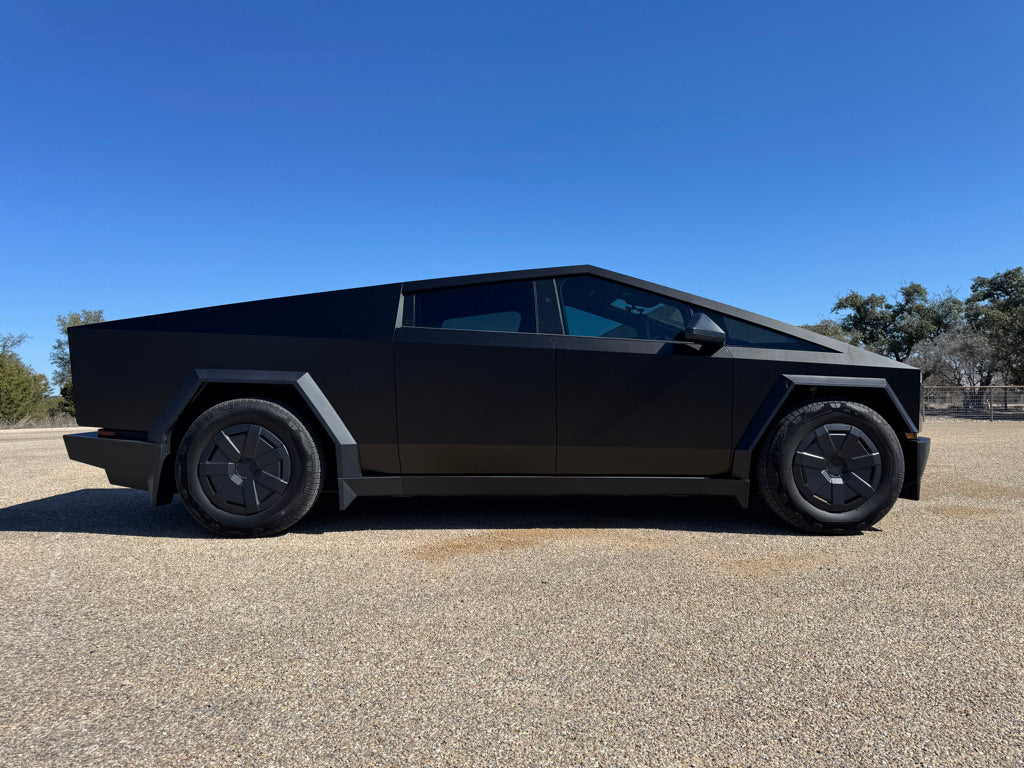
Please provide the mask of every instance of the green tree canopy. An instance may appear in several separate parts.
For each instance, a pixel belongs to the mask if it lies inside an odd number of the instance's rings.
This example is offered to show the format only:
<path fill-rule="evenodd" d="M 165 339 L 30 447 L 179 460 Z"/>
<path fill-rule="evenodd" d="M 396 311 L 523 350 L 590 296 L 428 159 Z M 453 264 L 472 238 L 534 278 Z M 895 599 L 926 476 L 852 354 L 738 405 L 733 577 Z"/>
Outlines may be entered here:
<path fill-rule="evenodd" d="M 859 333 L 847 329 L 831 318 L 827 318 L 815 324 L 808 324 L 800 326 L 805 329 L 844 342 L 855 345 L 860 345 L 862 340 Z"/>
<path fill-rule="evenodd" d="M 948 291 L 940 297 L 930 298 L 926 289 L 918 283 L 910 283 L 900 287 L 898 296 L 891 301 L 881 294 L 862 295 L 853 291 L 838 299 L 832 309 L 832 313 L 849 312 L 836 323 L 851 339 L 874 351 L 901 361 L 906 360 L 920 343 L 934 339 L 946 331 L 956 327 L 963 321 L 964 303 Z"/>
<path fill-rule="evenodd" d="M 13 355 L 15 354 L 14 350 L 28 339 L 28 335 L 24 333 L 19 334 L 6 334 L 0 337 L 0 356 Z"/>
<path fill-rule="evenodd" d="M 24 334 L 7 334 L 0 337 L 0 423 L 16 423 L 21 420 L 43 415 L 50 387 L 45 375 L 37 373 L 24 363 L 15 351 L 28 337 Z"/>
<path fill-rule="evenodd" d="M 71 327 L 96 323 L 103 321 L 103 310 L 83 310 L 76 312 L 70 312 L 66 315 L 58 315 L 57 324 L 60 334 L 54 344 L 50 359 L 55 367 L 54 382 L 59 388 L 61 398 L 57 406 L 57 410 L 71 415 L 75 414 L 72 377 L 67 331 Z"/>
<path fill-rule="evenodd" d="M 973 330 L 987 339 L 991 347 L 995 369 L 1002 373 L 1006 382 L 1012 384 L 1024 384 L 1024 268 L 1016 267 L 988 278 L 976 277 L 972 284 L 972 292 L 966 303 L 966 312 L 968 323 Z"/>

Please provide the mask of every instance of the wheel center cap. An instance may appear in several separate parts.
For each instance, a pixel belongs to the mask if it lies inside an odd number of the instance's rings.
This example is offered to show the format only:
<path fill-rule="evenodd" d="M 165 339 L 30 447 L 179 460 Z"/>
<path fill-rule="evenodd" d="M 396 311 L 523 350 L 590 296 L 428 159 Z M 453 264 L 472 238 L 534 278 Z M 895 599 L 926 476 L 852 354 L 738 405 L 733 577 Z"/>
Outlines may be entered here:
<path fill-rule="evenodd" d="M 843 473 L 843 462 L 836 460 L 830 460 L 826 466 L 826 470 L 831 477 L 840 477 Z"/>
<path fill-rule="evenodd" d="M 244 459 L 236 464 L 236 472 L 244 481 L 254 476 L 257 470 L 255 463 L 252 459 Z"/>

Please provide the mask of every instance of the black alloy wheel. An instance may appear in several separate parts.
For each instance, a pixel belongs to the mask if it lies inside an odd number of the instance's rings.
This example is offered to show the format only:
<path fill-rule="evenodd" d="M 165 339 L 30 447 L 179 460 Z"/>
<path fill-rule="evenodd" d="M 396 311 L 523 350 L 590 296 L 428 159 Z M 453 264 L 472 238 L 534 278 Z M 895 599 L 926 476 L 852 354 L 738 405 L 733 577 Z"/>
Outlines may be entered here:
<path fill-rule="evenodd" d="M 286 444 L 269 428 L 256 424 L 238 424 L 221 429 L 206 446 L 198 466 L 200 482 L 208 498 L 221 509 L 240 515 L 250 515 L 266 511 L 279 501 L 287 491 L 292 476 L 291 455 Z"/>
<path fill-rule="evenodd" d="M 203 525 L 216 533 L 239 536 L 265 536 L 282 532 L 296 523 L 309 511 L 319 495 L 323 480 L 321 455 L 315 431 L 295 412 L 278 402 L 259 399 L 237 399 L 219 403 L 198 416 L 183 437 L 178 449 L 175 472 L 178 489 L 188 510 Z"/>
<path fill-rule="evenodd" d="M 863 430 L 849 424 L 834 423 L 821 426 L 808 434 L 798 445 L 793 462 L 793 470 L 797 487 L 804 498 L 831 513 L 848 511 L 861 505 L 876 493 L 882 476 L 882 461 L 878 448 Z"/>
<path fill-rule="evenodd" d="M 818 533 L 855 531 L 871 526 L 887 514 L 895 503 L 902 488 L 905 470 L 904 456 L 895 432 L 880 414 L 859 402 L 822 400 L 803 403 L 776 420 L 759 446 L 754 479 L 762 499 L 777 516 L 800 529 Z"/>

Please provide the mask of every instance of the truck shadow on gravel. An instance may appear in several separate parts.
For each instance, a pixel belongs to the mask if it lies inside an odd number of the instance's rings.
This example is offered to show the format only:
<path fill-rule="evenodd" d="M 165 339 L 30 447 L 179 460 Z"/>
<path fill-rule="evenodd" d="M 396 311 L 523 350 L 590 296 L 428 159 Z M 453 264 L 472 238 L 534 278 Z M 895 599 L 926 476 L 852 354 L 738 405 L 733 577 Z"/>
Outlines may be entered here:
<path fill-rule="evenodd" d="M 601 497 L 371 498 L 359 499 L 345 511 L 337 510 L 337 497 L 326 493 L 304 520 L 287 533 L 291 535 L 316 535 L 348 531 L 391 530 L 582 528 L 651 529 L 767 535 L 804 535 L 780 523 L 770 513 L 744 509 L 729 500 L 715 498 L 625 497 Z M 214 538 L 194 521 L 178 498 L 168 506 L 152 508 L 146 492 L 115 488 L 80 490 L 0 509 L 0 531 L 65 532 L 168 538 Z"/>
<path fill-rule="evenodd" d="M 0 531 L 61 532 L 172 538 L 205 538 L 213 536 L 193 521 L 182 504 L 176 500 L 172 505 L 156 508 L 151 507 L 148 492 L 119 488 L 105 489 L 85 489 L 15 505 L 0 509 Z"/>

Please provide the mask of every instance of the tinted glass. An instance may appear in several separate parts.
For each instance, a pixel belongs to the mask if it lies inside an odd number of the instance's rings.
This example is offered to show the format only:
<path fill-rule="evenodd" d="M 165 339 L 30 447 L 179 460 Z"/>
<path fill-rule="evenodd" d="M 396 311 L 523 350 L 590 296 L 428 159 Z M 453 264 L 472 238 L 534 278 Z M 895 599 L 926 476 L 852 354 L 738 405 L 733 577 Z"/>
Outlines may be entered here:
<path fill-rule="evenodd" d="M 520 281 L 453 288 L 422 292 L 415 295 L 415 325 L 421 327 L 489 331 L 520 332 L 536 333 L 534 291 L 532 281 Z"/>
<path fill-rule="evenodd" d="M 695 310 L 688 305 L 659 295 L 590 276 L 576 276 L 556 280 L 567 335 L 660 340 L 679 340 Z M 731 346 L 811 351 L 829 351 L 818 345 L 726 315 L 709 310 L 699 309 L 726 332 L 726 343 Z"/>
<path fill-rule="evenodd" d="M 659 295 L 589 276 L 579 276 L 557 279 L 558 292 L 564 315 L 566 331 L 568 335 L 659 340 L 674 340 L 684 331 L 693 311 L 688 306 Z"/>
<path fill-rule="evenodd" d="M 708 311 L 704 312 L 726 332 L 728 345 L 739 347 L 765 348 L 808 351 L 830 351 L 825 348 L 803 340 L 732 317 Z"/>

